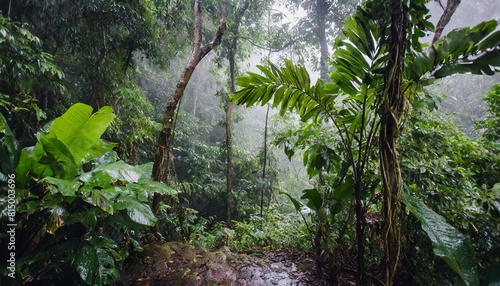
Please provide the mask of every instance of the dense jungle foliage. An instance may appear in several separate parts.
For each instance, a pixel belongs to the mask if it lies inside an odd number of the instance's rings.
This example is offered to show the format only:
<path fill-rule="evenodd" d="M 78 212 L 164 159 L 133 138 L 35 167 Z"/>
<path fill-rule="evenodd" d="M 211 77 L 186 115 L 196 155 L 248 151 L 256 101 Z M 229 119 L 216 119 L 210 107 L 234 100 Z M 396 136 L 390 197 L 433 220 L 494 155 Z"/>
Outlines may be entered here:
<path fill-rule="evenodd" d="M 203 1 L 135 0 L 97 1 L 21 1 L 0 1 L 0 248 L 0 285 L 119 285 L 126 259 L 153 244 L 178 241 L 210 249 L 252 252 L 283 249 L 313 253 L 317 271 L 325 274 L 334 286 L 345 272 L 353 275 L 359 285 L 495 285 L 500 282 L 500 83 L 500 33 L 497 20 L 485 18 L 476 23 L 448 30 L 432 44 L 425 39 L 436 30 L 430 16 L 443 10 L 429 11 L 429 1 L 368 0 L 358 3 L 351 1 L 286 1 L 286 5 L 265 0 Z"/>

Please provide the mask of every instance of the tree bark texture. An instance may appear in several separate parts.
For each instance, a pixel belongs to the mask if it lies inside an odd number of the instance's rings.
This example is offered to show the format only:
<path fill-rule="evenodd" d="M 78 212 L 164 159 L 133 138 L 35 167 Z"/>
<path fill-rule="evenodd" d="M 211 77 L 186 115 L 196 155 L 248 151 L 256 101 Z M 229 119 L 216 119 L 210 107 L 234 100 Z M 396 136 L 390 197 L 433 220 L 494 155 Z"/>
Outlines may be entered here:
<path fill-rule="evenodd" d="M 445 27 L 449 22 L 450 21 L 452 16 L 461 2 L 461 0 L 448 0 L 447 3 L 446 7 L 436 26 L 435 33 L 432 40 L 432 44 L 433 44 L 440 38 L 443 31 Z"/>
<path fill-rule="evenodd" d="M 185 67 L 175 88 L 167 103 L 162 123 L 162 127 L 156 145 L 155 156 L 152 176 L 155 181 L 161 181 L 169 184 L 173 169 L 172 144 L 172 131 L 175 112 L 179 102 L 183 95 L 187 85 L 197 65 L 216 45 L 220 44 L 222 36 L 226 30 L 226 25 L 227 7 L 223 4 L 221 7 L 221 17 L 219 25 L 211 41 L 203 46 L 202 41 L 202 27 L 203 23 L 201 9 L 199 1 L 195 0 L 194 7 L 194 15 L 195 19 L 194 26 L 194 35 L 193 46 L 189 57 Z M 161 194 L 155 193 L 152 208 L 153 212 L 158 216 L 161 199 Z"/>
<path fill-rule="evenodd" d="M 385 261 L 386 270 L 385 281 L 386 285 L 392 285 L 397 266 L 399 261 L 400 251 L 400 198 L 402 186 L 402 181 L 397 154 L 397 140 L 400 134 L 399 123 L 403 113 L 405 100 L 403 86 L 403 79 L 404 59 L 406 50 L 407 18 L 405 9 L 401 0 L 391 0 L 391 25 L 388 56 L 388 72 L 385 79 L 385 88 L 381 108 L 380 151 L 380 162 L 383 184 L 383 201 L 382 210 L 384 221 L 383 243 L 385 255 Z"/>

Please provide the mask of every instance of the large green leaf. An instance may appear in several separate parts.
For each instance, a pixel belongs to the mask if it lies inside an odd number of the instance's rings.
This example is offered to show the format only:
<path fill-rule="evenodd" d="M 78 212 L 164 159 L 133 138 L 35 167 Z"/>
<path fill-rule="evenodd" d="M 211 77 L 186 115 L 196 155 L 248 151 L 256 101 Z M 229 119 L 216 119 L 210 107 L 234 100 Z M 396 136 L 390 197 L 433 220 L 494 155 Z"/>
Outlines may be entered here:
<path fill-rule="evenodd" d="M 444 259 L 447 263 L 461 278 L 467 285 L 479 285 L 479 282 L 475 260 L 474 253 L 468 238 L 452 226 L 447 223 L 442 217 L 431 210 L 420 200 L 406 193 L 402 193 L 402 200 L 410 211 L 421 223 L 423 229 L 431 240 L 433 245 L 433 250 L 436 255 Z"/>
<path fill-rule="evenodd" d="M 334 198 L 341 201 L 346 202 L 352 197 L 352 189 L 354 182 L 354 180 L 352 176 L 346 176 L 344 181 L 339 185 L 334 188 L 333 193 Z"/>
<path fill-rule="evenodd" d="M 53 134 L 66 145 L 71 152 L 77 165 L 80 165 L 84 163 L 84 159 L 90 149 L 94 147 L 110 123 L 115 117 L 110 106 L 105 106 L 92 115 L 92 107 L 81 103 L 77 103 L 69 108 L 65 114 L 55 120 L 49 132 Z"/>
<path fill-rule="evenodd" d="M 33 162 L 31 157 L 29 153 L 26 149 L 23 149 L 21 153 L 19 162 L 15 170 L 16 178 L 16 186 L 19 188 L 24 188 L 29 181 Z"/>
<path fill-rule="evenodd" d="M 119 161 L 114 163 L 103 165 L 97 167 L 93 170 L 80 176 L 80 180 L 88 185 L 99 186 L 103 187 L 108 186 L 113 183 L 117 181 L 127 183 L 137 183 L 141 177 L 141 174 L 136 170 L 134 166 L 129 165 L 122 161 Z"/>
<path fill-rule="evenodd" d="M 83 162 L 89 162 L 93 160 L 98 160 L 99 165 L 103 164 L 110 163 L 117 161 L 113 149 L 117 144 L 118 143 L 113 143 L 100 139 L 87 153 L 83 158 Z"/>
<path fill-rule="evenodd" d="M 99 271 L 104 285 L 110 284 L 109 281 L 118 281 L 120 277 L 120 273 L 119 269 L 115 266 L 115 261 L 123 261 L 124 257 L 119 253 L 120 249 L 116 243 L 112 240 L 108 238 L 101 236 L 93 236 L 91 239 L 92 246 L 96 247 L 96 252 L 98 257 L 99 265 Z"/>
<path fill-rule="evenodd" d="M 81 189 L 83 195 L 86 202 L 100 208 L 103 211 L 111 215 L 115 213 L 114 203 L 116 199 L 121 193 L 119 188 L 113 187 L 109 187 L 101 189 L 96 188 L 90 189 L 85 186 Z"/>
<path fill-rule="evenodd" d="M 149 197 L 154 193 L 158 193 L 171 196 L 176 196 L 178 192 L 173 188 L 168 186 L 162 182 L 152 181 L 152 179 L 147 180 L 142 180 L 137 183 L 126 185 L 126 189 L 133 191 L 137 196 L 138 199 L 142 201 L 148 201 Z"/>
<path fill-rule="evenodd" d="M 305 189 L 307 190 L 303 190 L 304 195 L 300 198 L 302 199 L 306 199 L 308 200 L 306 204 L 309 208 L 316 211 L 320 210 L 323 205 L 323 200 L 320 193 L 317 189 Z"/>
<path fill-rule="evenodd" d="M 156 222 L 156 216 L 152 212 L 148 204 L 140 202 L 140 201 L 133 197 L 127 196 L 121 196 L 117 198 L 115 205 L 113 205 L 116 210 L 126 209 L 128 215 L 131 220 L 137 223 L 144 225 L 150 226 L 154 226 Z"/>
<path fill-rule="evenodd" d="M 500 69 L 500 33 L 495 30 L 497 26 L 497 21 L 491 20 L 482 22 L 471 28 L 466 28 L 456 29 L 441 38 L 433 46 L 428 59 L 434 63 L 432 74 L 435 78 L 440 78 L 454 74 L 461 73 L 484 74 L 492 75 Z M 430 71 L 423 69 L 423 72 Z"/>
<path fill-rule="evenodd" d="M 52 177 L 47 177 L 42 180 L 42 182 L 48 183 L 48 188 L 51 192 L 53 194 L 57 192 L 62 194 L 64 196 L 69 196 L 74 197 L 77 191 L 81 185 L 81 182 L 77 180 L 68 180 L 60 179 Z"/>
<path fill-rule="evenodd" d="M 77 167 L 71 152 L 64 143 L 59 140 L 52 134 L 42 134 L 40 137 L 39 142 L 43 147 L 45 154 L 38 162 L 43 163 L 49 166 L 52 170 L 54 174 L 62 178 L 69 179 L 73 179 L 77 174 Z"/>
<path fill-rule="evenodd" d="M 434 78 L 442 78 L 450 75 L 457 74 L 463 74 L 468 73 L 480 75 L 484 74 L 488 75 L 492 75 L 500 70 L 500 48 L 498 49 L 484 51 L 480 56 L 470 59 L 463 59 L 459 61 L 453 61 L 435 70 L 433 74 Z"/>
<path fill-rule="evenodd" d="M 101 285 L 101 281 L 102 277 L 100 270 L 101 270 L 100 263 L 96 248 L 86 242 L 82 242 L 76 251 L 73 262 L 73 266 L 76 270 L 82 280 L 88 285 Z"/>

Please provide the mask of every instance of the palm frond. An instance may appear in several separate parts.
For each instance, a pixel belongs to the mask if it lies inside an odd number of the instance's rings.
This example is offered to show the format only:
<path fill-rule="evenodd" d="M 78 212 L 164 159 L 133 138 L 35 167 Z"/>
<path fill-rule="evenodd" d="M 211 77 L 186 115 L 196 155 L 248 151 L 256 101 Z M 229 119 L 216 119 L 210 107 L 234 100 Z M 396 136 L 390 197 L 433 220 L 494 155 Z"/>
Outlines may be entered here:
<path fill-rule="evenodd" d="M 300 116 L 303 121 L 318 117 L 322 113 L 330 118 L 335 106 L 335 99 L 338 94 L 338 87 L 330 84 L 326 84 L 319 80 L 312 86 L 311 80 L 306 68 L 301 65 L 295 65 L 289 60 L 285 60 L 285 66 L 279 67 L 269 61 L 267 66 L 261 65 L 257 66 L 263 75 L 251 72 L 248 72 L 246 76 L 240 77 L 236 80 L 237 85 L 241 87 L 239 91 L 231 95 L 231 99 L 238 104 L 244 104 L 248 106 L 252 106 L 258 103 L 264 105 L 272 100 L 272 107 L 280 107 L 280 114 L 295 110 Z"/>

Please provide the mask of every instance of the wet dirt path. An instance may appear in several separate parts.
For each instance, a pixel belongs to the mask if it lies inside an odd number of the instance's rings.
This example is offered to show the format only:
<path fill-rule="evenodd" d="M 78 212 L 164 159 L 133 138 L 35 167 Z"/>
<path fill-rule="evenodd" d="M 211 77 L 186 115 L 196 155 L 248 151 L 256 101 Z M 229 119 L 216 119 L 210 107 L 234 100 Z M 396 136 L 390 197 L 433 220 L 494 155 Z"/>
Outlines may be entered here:
<path fill-rule="evenodd" d="M 285 250 L 281 251 L 248 253 L 233 253 L 226 248 L 222 248 L 216 251 L 210 251 L 187 244 L 173 243 L 165 243 L 167 244 L 148 246 L 143 252 L 134 254 L 125 262 L 121 285 L 160 285 L 164 286 L 205 285 L 258 286 L 268 286 L 277 285 L 281 286 L 296 285 L 300 286 L 313 285 L 327 285 L 314 275 L 314 261 L 305 253 L 292 253 Z"/>

